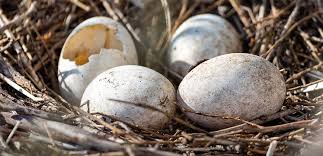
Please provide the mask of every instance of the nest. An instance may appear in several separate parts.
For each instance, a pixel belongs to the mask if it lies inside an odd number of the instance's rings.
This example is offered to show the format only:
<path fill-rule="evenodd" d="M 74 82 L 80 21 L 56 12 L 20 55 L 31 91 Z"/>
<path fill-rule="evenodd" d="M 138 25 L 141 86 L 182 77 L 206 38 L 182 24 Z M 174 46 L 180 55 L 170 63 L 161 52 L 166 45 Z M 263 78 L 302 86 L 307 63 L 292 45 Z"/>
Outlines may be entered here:
<path fill-rule="evenodd" d="M 322 82 L 323 32 L 322 4 L 320 0 L 300 1 L 288 0 L 280 1 L 270 0 L 256 1 L 234 0 L 184 0 L 180 1 L 170 0 L 152 1 L 143 8 L 125 0 L 91 0 L 87 1 L 75 0 L 26 0 L 22 1 L 14 0 L 8 1 L 0 0 L 0 76 L 1 80 L 0 101 L 0 155 L 100 155 L 157 155 L 280 155 L 306 153 L 302 148 L 309 146 L 319 147 L 320 144 L 315 141 L 321 128 L 321 107 L 323 98 L 320 92 L 303 92 L 304 88 Z M 262 56 L 276 65 L 284 76 L 287 86 L 287 95 L 283 106 L 279 112 L 250 121 L 242 121 L 240 125 L 215 131 L 210 131 L 197 126 L 179 112 L 168 127 L 159 131 L 143 130 L 115 120 L 107 121 L 97 115 L 89 114 L 67 103 L 58 93 L 57 68 L 60 51 L 69 33 L 81 22 L 90 17 L 97 16 L 108 16 L 124 24 L 135 40 L 140 56 L 141 65 L 148 66 L 171 78 L 173 74 L 163 64 L 163 57 L 167 48 L 170 36 L 182 22 L 191 16 L 202 13 L 211 13 L 221 15 L 234 25 L 242 37 L 244 44 L 244 52 Z"/>

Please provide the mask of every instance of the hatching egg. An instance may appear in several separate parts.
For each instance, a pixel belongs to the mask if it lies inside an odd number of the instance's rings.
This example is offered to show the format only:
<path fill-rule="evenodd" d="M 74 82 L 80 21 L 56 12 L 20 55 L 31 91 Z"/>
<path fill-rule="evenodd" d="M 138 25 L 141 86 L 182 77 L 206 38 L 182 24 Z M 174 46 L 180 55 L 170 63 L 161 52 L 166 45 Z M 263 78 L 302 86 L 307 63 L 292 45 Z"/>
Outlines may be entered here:
<path fill-rule="evenodd" d="M 70 34 L 65 42 L 60 55 L 58 67 L 58 75 L 59 85 L 62 97 L 72 104 L 79 105 L 81 98 L 86 87 L 97 75 L 106 70 L 117 66 L 131 64 L 137 64 L 138 60 L 135 45 L 130 35 L 122 25 L 112 19 L 105 17 L 93 17 L 79 24 Z"/>
<path fill-rule="evenodd" d="M 186 75 L 180 84 L 177 94 L 178 104 L 182 110 L 187 116 L 189 118 L 197 124 L 210 129 L 219 129 L 228 127 L 241 123 L 236 120 L 231 118 L 240 118 L 246 120 L 252 120 L 265 115 L 273 114 L 280 110 L 285 98 L 286 90 L 285 81 L 277 68 L 270 62 L 258 56 L 244 53 L 232 53 L 215 57 L 202 63 L 196 67 Z"/>
<path fill-rule="evenodd" d="M 188 72 L 190 68 L 198 63 L 203 60 L 208 59 L 224 54 L 238 52 L 242 52 L 242 47 L 239 35 L 231 24 L 220 16 L 209 14 L 200 14 L 202 15 L 197 15 L 190 18 L 181 24 L 172 37 L 168 51 L 166 57 L 166 63 L 168 67 L 181 76 L 185 76 Z"/>
<path fill-rule="evenodd" d="M 88 86 L 85 91 L 82 98 L 82 109 L 91 113 L 99 112 L 129 124 L 133 126 L 137 126 L 144 129 L 160 129 L 166 126 L 172 116 L 174 115 L 176 107 L 175 101 L 176 99 L 175 90 L 171 82 L 162 75 L 151 69 L 145 67 L 133 65 L 126 65 L 113 68 L 106 71 L 97 76 Z"/>

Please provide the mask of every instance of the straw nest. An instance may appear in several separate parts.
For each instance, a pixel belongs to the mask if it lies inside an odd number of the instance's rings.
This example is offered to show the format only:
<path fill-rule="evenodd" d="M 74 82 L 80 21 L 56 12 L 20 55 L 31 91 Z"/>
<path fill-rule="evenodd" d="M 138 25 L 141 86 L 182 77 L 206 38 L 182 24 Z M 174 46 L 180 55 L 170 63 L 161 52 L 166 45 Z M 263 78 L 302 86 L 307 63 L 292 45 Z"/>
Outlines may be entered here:
<path fill-rule="evenodd" d="M 304 153 L 303 147 L 318 148 L 320 144 L 315 141 L 321 128 L 321 118 L 322 92 L 316 91 L 304 92 L 304 88 L 313 85 L 322 83 L 323 78 L 322 69 L 323 33 L 322 0 L 286 0 L 282 1 L 268 0 L 257 1 L 233 0 L 169 0 L 151 1 L 142 7 L 126 0 L 26 0 L 22 1 L 14 0 L 0 0 L 0 76 L 1 80 L 0 99 L 0 155 L 100 155 L 157 155 L 280 155 Z M 209 131 L 194 124 L 179 112 L 168 127 L 160 131 L 143 130 L 118 121 L 102 118 L 100 114 L 89 114 L 69 104 L 58 95 L 57 64 L 61 48 L 69 33 L 81 22 L 88 18 L 95 16 L 107 16 L 124 24 L 135 40 L 140 57 L 140 63 L 156 70 L 172 79 L 175 84 L 179 82 L 180 78 L 164 65 L 163 58 L 171 35 L 182 22 L 191 16 L 202 13 L 214 13 L 222 16 L 231 22 L 237 29 L 243 40 L 244 52 L 262 56 L 276 65 L 284 76 L 287 87 L 287 95 L 283 106 L 279 112 L 248 122 L 240 119 L 241 125 L 215 131 Z"/>

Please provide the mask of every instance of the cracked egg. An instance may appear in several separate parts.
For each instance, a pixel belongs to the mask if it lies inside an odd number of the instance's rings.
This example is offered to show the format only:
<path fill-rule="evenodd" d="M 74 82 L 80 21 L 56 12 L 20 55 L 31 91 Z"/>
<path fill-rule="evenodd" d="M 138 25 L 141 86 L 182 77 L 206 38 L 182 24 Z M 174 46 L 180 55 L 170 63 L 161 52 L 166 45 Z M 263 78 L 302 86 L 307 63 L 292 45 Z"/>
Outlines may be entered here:
<path fill-rule="evenodd" d="M 61 94 L 63 98 L 72 104 L 79 105 L 84 91 L 88 84 L 98 75 L 104 71 L 117 66 L 132 64 L 138 64 L 138 60 L 135 45 L 130 35 L 124 27 L 119 23 L 107 17 L 93 17 L 79 24 L 71 33 L 66 40 L 60 55 L 58 67 L 58 77 Z"/>

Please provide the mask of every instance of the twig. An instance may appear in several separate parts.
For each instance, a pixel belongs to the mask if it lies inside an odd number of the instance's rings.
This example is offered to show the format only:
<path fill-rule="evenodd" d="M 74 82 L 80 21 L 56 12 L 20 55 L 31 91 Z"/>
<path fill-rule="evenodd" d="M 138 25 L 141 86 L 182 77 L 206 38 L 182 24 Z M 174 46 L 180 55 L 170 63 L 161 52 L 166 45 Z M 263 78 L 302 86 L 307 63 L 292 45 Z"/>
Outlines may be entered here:
<path fill-rule="evenodd" d="M 302 1 L 301 0 L 297 0 L 296 3 L 296 4 L 286 23 L 284 26 L 284 29 L 281 34 L 285 34 L 285 33 L 290 27 L 294 22 L 296 18 L 296 17 L 298 14 L 299 13 L 300 5 Z"/>
<path fill-rule="evenodd" d="M 5 148 L 7 148 L 7 145 L 2 136 L 0 132 L 0 145 Z"/>
<path fill-rule="evenodd" d="M 21 122 L 19 121 L 17 121 L 13 129 L 9 135 L 6 140 L 6 144 L 8 144 L 15 133 L 19 126 Z"/>
<path fill-rule="evenodd" d="M 258 22 L 257 21 L 252 11 L 249 7 L 242 6 L 241 8 L 247 12 L 250 18 L 252 23 L 251 24 Z"/>
<path fill-rule="evenodd" d="M 317 84 L 321 82 L 323 82 L 323 79 L 319 79 L 321 80 L 314 81 L 304 85 L 291 88 L 287 89 L 288 91 L 292 91 L 300 89 L 300 90 L 309 86 Z"/>
<path fill-rule="evenodd" d="M 175 20 L 175 24 L 181 16 L 182 17 L 185 13 L 187 9 L 188 4 L 188 0 L 182 0 L 181 3 L 182 6 L 181 7 L 180 12 L 176 21 Z"/>
<path fill-rule="evenodd" d="M 198 112 L 196 112 L 188 110 L 184 110 L 182 111 L 187 112 L 199 115 L 208 117 L 212 117 L 226 119 L 230 119 L 242 122 L 243 123 L 245 123 L 251 126 L 259 128 L 262 128 L 262 126 L 256 124 L 249 121 L 247 121 L 243 119 L 239 118 L 241 117 L 227 116 L 215 115 L 209 114 Z"/>
<path fill-rule="evenodd" d="M 50 141 L 53 146 L 56 146 L 53 139 L 51 134 L 48 128 L 47 123 L 43 123 L 43 125 L 45 129 L 47 134 Z"/>
<path fill-rule="evenodd" d="M 241 149 L 240 145 L 218 145 L 218 146 L 203 148 L 205 147 L 201 148 L 197 147 L 193 148 L 175 148 L 176 150 L 183 151 L 191 151 L 200 152 L 217 151 L 225 152 L 236 153 L 241 153 Z"/>
<path fill-rule="evenodd" d="M 181 1 L 182 5 L 180 12 L 176 20 L 175 21 L 174 25 L 171 31 L 172 35 L 176 30 L 177 28 L 181 23 L 182 21 L 183 23 L 183 19 L 182 19 L 186 13 L 188 4 L 188 0 L 183 0 Z M 164 42 L 165 37 L 167 33 L 165 32 L 163 35 L 163 36 L 157 43 L 156 49 L 160 49 L 160 46 L 161 48 L 163 42 Z"/>
<path fill-rule="evenodd" d="M 119 20 L 118 16 L 116 14 L 113 10 L 110 4 L 105 0 L 101 0 L 102 3 L 104 8 L 105 8 L 106 11 L 112 18 L 113 19 L 117 21 Z"/>
<path fill-rule="evenodd" d="M 108 99 L 110 100 L 118 102 L 121 102 L 127 104 L 134 105 L 136 106 L 145 108 L 155 111 L 162 113 L 169 118 L 172 119 L 177 122 L 190 128 L 200 132 L 206 133 L 208 132 L 191 124 L 186 122 L 183 120 L 174 116 L 170 116 L 168 113 L 158 109 L 158 108 L 153 107 L 148 105 L 139 103 L 135 103 L 127 101 L 120 100 L 114 99 Z"/>
<path fill-rule="evenodd" d="M 315 120 L 301 120 L 303 121 L 298 121 L 290 123 L 288 123 L 280 125 L 270 126 L 257 129 L 253 128 L 252 129 L 248 128 L 246 128 L 247 131 L 256 132 L 266 133 L 271 132 L 287 131 L 286 130 L 301 128 L 308 127 L 310 128 L 315 126 L 309 124 Z"/>
<path fill-rule="evenodd" d="M 227 133 L 217 134 L 219 135 L 214 135 L 210 141 L 204 146 L 207 147 L 216 142 L 217 140 L 217 138 L 224 137 L 231 135 L 236 134 L 243 132 L 242 128 L 241 130 L 232 131 Z"/>
<path fill-rule="evenodd" d="M 171 25 L 171 18 L 170 11 L 167 0 L 160 0 L 162 4 L 164 10 L 166 25 L 166 29 L 168 34 L 171 33 L 171 28 L 172 30 Z"/>
<path fill-rule="evenodd" d="M 267 151 L 266 156 L 274 156 L 274 152 L 277 146 L 278 142 L 275 140 L 271 142 Z"/>
<path fill-rule="evenodd" d="M 312 56 L 317 60 L 317 62 L 321 63 L 322 61 L 320 57 L 317 55 L 319 54 L 319 50 L 313 45 L 309 39 L 309 34 L 308 34 L 303 31 L 302 32 L 299 28 L 300 32 L 300 34 L 302 37 L 305 43 L 307 44 L 311 51 Z"/>
<path fill-rule="evenodd" d="M 262 26 L 262 27 L 257 28 L 260 29 L 268 25 L 271 25 L 272 23 L 262 24 L 265 22 L 269 20 L 274 20 L 274 21 L 278 19 L 283 15 L 287 13 L 287 12 L 295 3 L 295 1 L 291 1 L 291 3 L 290 3 L 283 9 L 279 11 L 278 12 L 276 15 L 270 15 L 261 19 L 260 19 L 255 23 L 250 24 L 248 27 L 245 27 L 246 29 L 249 28 L 248 29 L 255 24 L 260 24 L 261 22 Z"/>
<path fill-rule="evenodd" d="M 287 38 L 292 31 L 298 26 L 304 22 L 310 19 L 316 15 L 320 13 L 317 11 L 309 15 L 294 23 L 286 32 L 287 33 L 285 33 L 275 42 L 273 46 L 271 46 L 269 50 L 268 49 L 266 53 L 264 54 L 267 55 L 267 58 L 271 58 L 273 54 L 273 49 L 274 49 Z"/>
<path fill-rule="evenodd" d="M 204 130 L 189 123 L 184 121 L 184 120 L 181 119 L 177 117 L 173 117 L 172 119 L 177 122 L 183 125 L 199 132 L 208 133 L 208 132 Z"/>
<path fill-rule="evenodd" d="M 57 93 L 50 88 L 46 86 L 46 88 L 49 92 L 51 95 L 52 96 L 56 99 L 54 100 L 57 100 L 60 105 L 63 106 L 65 112 L 69 114 L 77 114 L 77 112 L 72 108 L 72 104 L 70 104 L 63 98 Z"/>
<path fill-rule="evenodd" d="M 116 14 L 120 19 L 126 27 L 131 34 L 136 40 L 138 42 L 143 46 L 145 46 L 142 42 L 140 38 L 137 34 L 134 29 L 130 24 L 127 19 L 119 9 L 115 7 L 113 7 L 113 9 Z"/>
<path fill-rule="evenodd" d="M 266 123 L 267 122 L 280 118 L 280 117 L 288 115 L 296 112 L 300 110 L 302 108 L 298 107 L 294 107 L 296 108 L 286 110 L 284 111 L 278 112 L 274 114 L 264 117 L 260 117 L 262 118 L 254 120 L 251 122 L 258 124 Z M 228 132 L 237 130 L 244 129 L 242 128 L 248 125 L 245 123 L 243 124 L 242 124 L 235 126 L 220 130 L 216 131 L 210 132 L 211 134 L 216 135 L 224 133 L 228 133 Z"/>
<path fill-rule="evenodd" d="M 3 24 L 0 28 L 0 32 L 2 32 L 10 27 L 14 25 L 16 25 L 20 23 L 32 13 L 36 11 L 36 9 L 37 1 L 33 1 L 29 8 L 28 9 L 25 13 L 15 18 L 4 25 Z"/>
<path fill-rule="evenodd" d="M 175 23 L 175 24 L 172 29 L 172 33 L 176 32 L 175 31 L 181 23 L 189 17 L 195 9 L 200 4 L 201 0 L 195 0 L 193 5 L 191 5 L 191 6 L 182 16 L 178 17 L 178 18 Z"/>
<path fill-rule="evenodd" d="M 122 130 L 113 126 L 102 120 L 84 111 L 78 107 L 74 106 L 72 107 L 79 112 L 81 114 L 89 118 L 90 119 L 98 122 L 107 128 L 109 128 L 113 133 L 118 134 L 124 134 L 126 133 Z"/>
<path fill-rule="evenodd" d="M 131 147 L 126 147 L 126 152 L 128 155 L 129 156 L 135 156 L 135 155 Z"/>
<path fill-rule="evenodd" d="M 41 36 L 39 32 L 36 27 L 35 27 L 33 22 L 29 22 L 31 23 L 32 30 L 36 33 L 37 37 L 39 37 L 42 44 L 45 49 L 48 56 L 51 60 L 51 64 L 52 68 L 53 68 L 57 69 L 55 63 L 55 59 L 56 57 L 55 52 L 53 52 L 49 51 L 49 49 L 46 43 L 42 37 L 39 36 Z M 48 75 L 50 79 L 53 84 L 57 84 L 58 83 L 56 78 L 57 72 L 56 70 L 52 70 L 51 75 Z M 33 73 L 35 72 L 34 69 L 32 69 Z M 43 87 L 41 88 L 39 89 L 41 89 L 45 88 Z"/>
<path fill-rule="evenodd" d="M 97 6 L 93 1 L 94 0 L 90 0 L 89 2 L 94 11 L 98 16 L 102 16 L 102 14 Z"/>
<path fill-rule="evenodd" d="M 18 122 L 17 120 L 21 121 L 20 128 L 33 131 L 43 135 L 47 134 L 45 129 L 43 125 L 46 124 L 51 132 L 53 139 L 60 141 L 74 143 L 83 147 L 86 149 L 95 149 L 103 152 L 108 151 L 125 151 L 125 146 L 120 145 L 120 144 L 100 139 L 96 136 L 82 129 L 73 126 L 58 122 L 52 121 L 47 120 L 35 117 L 22 115 L 13 115 L 9 113 L 4 113 L 0 113 L 8 124 L 14 125 Z M 174 153 L 162 151 L 155 150 L 151 150 L 144 148 L 139 147 L 132 149 L 136 155 L 143 155 L 143 154 L 156 156 L 160 156 L 164 155 L 169 156 L 180 156 Z"/>
<path fill-rule="evenodd" d="M 74 145 L 67 143 L 54 140 L 53 140 L 55 145 L 62 147 L 65 149 L 76 150 L 81 150 L 82 148 L 82 147 L 75 145 Z M 44 136 L 38 135 L 36 135 L 31 133 L 28 137 L 29 138 L 33 140 L 35 140 L 39 142 L 46 142 L 44 143 L 52 144 L 52 142 L 48 139 L 49 138 Z"/>
<path fill-rule="evenodd" d="M 300 72 L 293 75 L 285 81 L 287 82 L 285 83 L 288 83 L 296 79 L 300 78 L 300 77 L 308 72 L 313 71 L 311 70 L 316 70 L 321 67 L 322 67 L 323 63 L 322 62 L 312 67 L 306 69 Z"/>
<path fill-rule="evenodd" d="M 73 108 L 83 115 L 89 118 L 90 119 L 95 121 L 107 128 L 111 130 L 112 132 L 113 133 L 117 135 L 123 135 L 128 137 L 128 139 L 133 141 L 137 143 L 140 142 L 138 139 L 131 135 L 127 132 L 112 125 L 99 118 L 92 115 L 84 111 L 78 107 L 74 106 L 73 107 Z"/>
<path fill-rule="evenodd" d="M 215 9 L 219 6 L 225 2 L 227 1 L 225 0 L 216 0 L 218 1 L 214 1 L 212 5 L 206 6 L 208 7 L 198 12 L 197 14 L 207 13 Z"/>
<path fill-rule="evenodd" d="M 36 72 L 42 68 L 42 67 L 45 68 L 45 64 L 49 61 L 50 61 L 50 55 L 56 51 L 54 50 L 62 46 L 63 46 L 63 45 L 65 41 L 66 40 L 60 40 L 60 41 L 54 44 L 45 56 L 44 54 L 40 59 L 41 60 L 37 62 L 33 67 Z"/>
<path fill-rule="evenodd" d="M 4 47 L 3 45 L 0 49 L 0 53 L 6 50 L 12 46 L 13 41 L 11 38 L 9 41 L 9 43 L 7 43 Z"/>
<path fill-rule="evenodd" d="M 17 54 L 18 54 L 18 63 L 16 60 L 16 63 L 20 66 L 22 71 L 25 72 L 25 68 L 29 73 L 31 77 L 32 77 L 31 79 L 39 89 L 43 89 L 43 85 L 38 76 L 32 67 L 31 63 L 29 59 L 26 55 L 26 49 L 24 49 L 15 36 L 9 29 L 4 29 L 4 33 L 12 40 L 13 40 L 12 46 Z M 5 14 L 4 15 L 2 10 L 0 10 L 0 24 L 3 25 L 10 23 Z"/>
<path fill-rule="evenodd" d="M 323 89 L 323 82 L 319 82 L 319 83 L 311 85 L 307 87 L 302 91 L 304 92 L 309 92 Z"/>
<path fill-rule="evenodd" d="M 242 9 L 241 10 L 240 5 L 238 1 L 236 0 L 229 0 L 230 3 L 239 16 L 242 23 L 243 23 L 244 27 L 249 27 L 250 24 L 249 23 L 247 19 L 244 15 Z M 252 35 L 251 31 L 247 29 L 246 32 L 248 35 L 248 36 L 252 36 Z"/>
<path fill-rule="evenodd" d="M 305 143 L 313 146 L 321 147 L 322 146 L 318 143 L 313 142 L 309 140 L 307 140 L 303 138 L 300 136 L 296 136 L 298 135 L 292 137 L 297 140 Z"/>
<path fill-rule="evenodd" d="M 39 97 L 36 97 L 28 92 L 24 89 L 8 78 L 1 73 L 0 74 L 0 79 L 1 79 L 6 82 L 6 83 L 12 87 L 16 90 L 23 94 L 34 101 L 37 102 L 43 101 L 43 99 Z"/>
<path fill-rule="evenodd" d="M 32 108 L 25 106 L 19 105 L 14 102 L 7 100 L 3 99 L 6 97 L 3 97 L 1 94 L 0 97 L 0 110 L 3 111 L 15 111 L 18 113 L 26 114 L 28 115 L 32 115 L 46 119 L 48 119 L 58 121 L 63 121 L 63 118 L 60 116 L 59 115 L 48 112 L 47 112 L 33 108 Z"/>
<path fill-rule="evenodd" d="M 227 133 L 217 134 L 219 135 L 214 135 L 213 138 L 223 137 L 224 136 L 235 134 L 243 132 L 242 128 L 241 130 L 232 131 Z"/>
<path fill-rule="evenodd" d="M 268 144 L 268 146 L 271 142 L 270 140 L 266 139 L 249 138 L 244 138 L 232 136 L 228 137 L 228 140 L 238 142 L 243 142 L 248 143 L 253 142 L 251 143 L 266 144 L 264 145 Z"/>
<path fill-rule="evenodd" d="M 78 0 L 68 0 L 80 8 L 87 12 L 89 12 L 91 8 L 91 7 L 83 3 Z"/>

